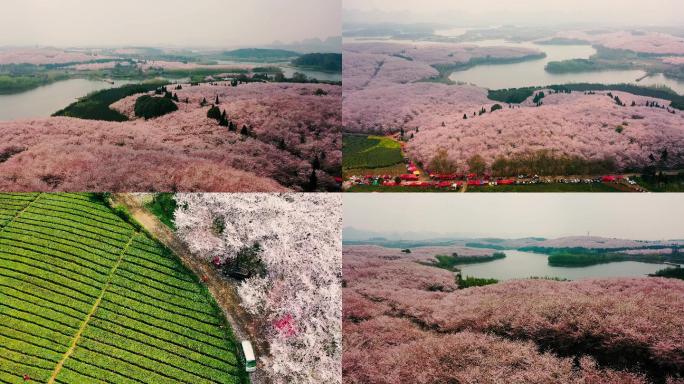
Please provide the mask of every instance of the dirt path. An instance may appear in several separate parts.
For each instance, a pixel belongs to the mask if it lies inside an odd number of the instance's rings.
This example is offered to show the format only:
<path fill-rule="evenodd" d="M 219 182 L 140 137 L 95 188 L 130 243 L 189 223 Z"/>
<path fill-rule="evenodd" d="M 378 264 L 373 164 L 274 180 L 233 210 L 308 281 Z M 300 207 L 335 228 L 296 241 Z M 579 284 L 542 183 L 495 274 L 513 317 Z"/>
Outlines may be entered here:
<path fill-rule="evenodd" d="M 187 247 L 178 239 L 176 235 L 153 214 L 140 204 L 139 200 L 128 194 L 114 194 L 112 198 L 115 204 L 121 204 L 125 206 L 136 220 L 159 241 L 179 256 L 184 265 L 190 269 L 202 279 L 219 306 L 222 310 L 234 333 L 238 342 L 242 340 L 250 340 L 253 345 L 257 358 L 268 355 L 269 348 L 265 338 L 261 333 L 255 319 L 240 306 L 240 300 L 235 285 L 225 278 L 208 262 L 194 257 Z M 251 383 L 260 384 L 270 382 L 260 373 L 264 370 L 259 366 L 256 372 L 250 375 Z"/>

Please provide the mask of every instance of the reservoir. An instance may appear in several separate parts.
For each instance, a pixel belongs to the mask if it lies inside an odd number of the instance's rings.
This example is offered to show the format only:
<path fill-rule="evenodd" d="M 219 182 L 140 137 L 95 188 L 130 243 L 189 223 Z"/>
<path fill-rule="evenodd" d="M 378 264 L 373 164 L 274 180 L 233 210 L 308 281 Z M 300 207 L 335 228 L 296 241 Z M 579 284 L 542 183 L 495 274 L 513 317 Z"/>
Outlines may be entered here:
<path fill-rule="evenodd" d="M 104 89 L 119 87 L 136 81 L 116 80 L 113 84 L 100 80 L 78 79 L 70 79 L 53 83 L 20 93 L 5 95 L 0 95 L 0 121 L 48 117 L 90 93 Z M 282 69 L 285 76 L 290 77 L 296 72 L 304 73 L 309 78 L 327 81 L 341 81 L 342 74 L 338 72 L 327 72 L 297 68 L 287 65 L 277 65 Z M 171 82 L 178 82 L 189 81 L 188 77 L 181 79 L 166 79 Z"/>
<path fill-rule="evenodd" d="M 684 82 L 669 79 L 662 75 L 648 76 L 637 82 L 637 80 L 645 76 L 646 72 L 639 70 L 613 70 L 558 74 L 549 73 L 545 69 L 546 64 L 551 61 L 557 61 L 573 59 L 587 59 L 597 52 L 590 45 L 545 45 L 535 44 L 531 42 L 515 43 L 502 40 L 486 40 L 469 43 L 481 46 L 500 46 L 528 48 L 542 51 L 547 54 L 546 58 L 510 64 L 479 65 L 466 70 L 453 72 L 448 79 L 457 82 L 467 83 L 490 89 L 499 89 L 574 83 L 597 83 L 608 84 L 631 83 L 643 86 L 666 85 L 679 94 L 684 94 Z"/>
<path fill-rule="evenodd" d="M 42 86 L 25 92 L 7 95 L 0 95 L 0 120 L 8 120 L 47 117 L 92 92 L 110 88 L 117 87 L 130 83 L 130 81 L 114 81 L 114 84 L 99 80 L 77 79 L 69 79 Z"/>
<path fill-rule="evenodd" d="M 544 45 L 531 42 L 512 42 L 500 39 L 460 42 L 459 44 L 476 45 L 484 47 L 494 46 L 526 48 L 547 53 L 545 58 L 509 64 L 490 64 L 478 65 L 466 70 L 453 72 L 449 77 L 451 81 L 471 84 L 490 89 L 500 89 L 578 83 L 589 83 L 612 84 L 628 83 L 644 86 L 664 85 L 684 96 L 684 82 L 668 78 L 661 74 L 646 77 L 646 72 L 641 70 L 612 70 L 559 74 L 551 74 L 544 69 L 550 61 L 558 61 L 574 59 L 588 59 L 597 52 L 591 45 Z M 361 37 L 345 37 L 343 43 L 361 43 L 376 42 L 419 45 L 452 44 L 428 41 L 421 41 L 399 40 L 386 37 L 367 38 Z M 458 35 L 466 32 L 467 27 L 453 30 L 439 31 L 444 35 Z"/>
<path fill-rule="evenodd" d="M 513 250 L 506 250 L 506 258 L 487 262 L 458 266 L 462 271 L 462 277 L 471 276 L 481 278 L 493 278 L 501 280 L 519 279 L 533 277 L 554 277 L 572 280 L 587 278 L 628 277 L 642 277 L 668 267 L 665 265 L 630 261 L 616 262 L 583 267 L 553 267 L 548 265 L 547 255 Z"/>

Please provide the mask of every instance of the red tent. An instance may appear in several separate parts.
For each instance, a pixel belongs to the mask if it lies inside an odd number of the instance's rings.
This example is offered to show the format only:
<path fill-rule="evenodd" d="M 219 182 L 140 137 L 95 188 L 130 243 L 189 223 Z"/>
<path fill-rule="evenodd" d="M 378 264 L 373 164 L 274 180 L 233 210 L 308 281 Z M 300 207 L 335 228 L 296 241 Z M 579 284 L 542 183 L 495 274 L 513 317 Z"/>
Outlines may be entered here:
<path fill-rule="evenodd" d="M 443 181 L 438 184 L 439 189 L 440 188 L 447 188 L 453 185 L 452 184 L 452 183 L 448 181 Z"/>
<path fill-rule="evenodd" d="M 473 173 L 469 173 L 467 176 L 468 179 L 473 179 L 477 177 L 477 174 Z"/>
<path fill-rule="evenodd" d="M 435 174 L 430 176 L 433 177 L 431 178 L 438 180 L 454 180 L 458 178 L 458 175 L 454 174 Z"/>
<path fill-rule="evenodd" d="M 419 180 L 419 177 L 415 175 L 411 174 L 404 174 L 400 176 L 401 180 L 413 181 L 418 180 Z"/>
<path fill-rule="evenodd" d="M 617 180 L 615 176 L 604 176 L 603 178 L 602 176 L 602 181 L 605 182 L 615 182 Z"/>
<path fill-rule="evenodd" d="M 510 185 L 515 184 L 515 180 L 507 179 L 503 180 L 500 180 L 496 183 L 499 185 Z"/>
<path fill-rule="evenodd" d="M 478 180 L 469 180 L 468 182 L 468 186 L 478 186 L 482 185 L 482 181 Z"/>

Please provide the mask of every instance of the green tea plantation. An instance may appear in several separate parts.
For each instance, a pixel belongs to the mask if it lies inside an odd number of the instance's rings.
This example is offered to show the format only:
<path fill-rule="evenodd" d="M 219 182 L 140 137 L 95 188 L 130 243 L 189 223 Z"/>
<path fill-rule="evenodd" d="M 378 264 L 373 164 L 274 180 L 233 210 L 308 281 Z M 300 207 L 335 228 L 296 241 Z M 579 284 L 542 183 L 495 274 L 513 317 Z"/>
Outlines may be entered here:
<path fill-rule="evenodd" d="M 170 251 L 116 215 L 104 202 L 101 196 L 92 194 L 0 194 L 0 383 L 223 383 L 228 384 L 249 382 L 237 354 L 237 345 L 223 315 L 204 286 Z"/>

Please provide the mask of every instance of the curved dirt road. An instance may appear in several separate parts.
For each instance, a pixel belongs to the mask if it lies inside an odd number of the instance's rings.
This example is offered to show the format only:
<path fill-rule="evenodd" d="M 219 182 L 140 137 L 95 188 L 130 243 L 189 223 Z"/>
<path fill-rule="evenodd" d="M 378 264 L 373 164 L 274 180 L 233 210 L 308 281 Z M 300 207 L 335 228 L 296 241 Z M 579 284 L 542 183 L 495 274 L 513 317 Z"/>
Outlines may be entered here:
<path fill-rule="evenodd" d="M 142 205 L 138 199 L 128 194 L 113 194 L 112 199 L 115 205 L 119 204 L 125 206 L 136 220 L 159 241 L 171 250 L 180 258 L 184 265 L 193 271 L 204 283 L 222 310 L 238 341 L 243 340 L 251 340 L 257 357 L 262 356 L 267 356 L 269 352 L 268 344 L 260 331 L 255 319 L 241 307 L 240 300 L 235 287 L 230 280 L 225 278 L 208 262 L 194 257 L 187 247 L 180 241 L 172 231 Z M 270 382 L 263 376 L 261 367 L 258 367 L 257 372 L 250 374 L 251 382 L 255 384 L 264 384 Z"/>

